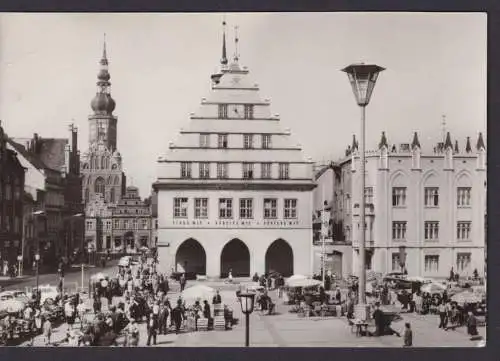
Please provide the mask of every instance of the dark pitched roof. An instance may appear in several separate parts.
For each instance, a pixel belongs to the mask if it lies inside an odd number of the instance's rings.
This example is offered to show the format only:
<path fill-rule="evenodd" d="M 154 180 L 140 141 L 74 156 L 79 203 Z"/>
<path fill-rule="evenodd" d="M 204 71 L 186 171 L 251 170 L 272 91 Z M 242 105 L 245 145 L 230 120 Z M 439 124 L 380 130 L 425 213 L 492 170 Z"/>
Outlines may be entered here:
<path fill-rule="evenodd" d="M 33 166 L 39 170 L 45 169 L 46 167 L 44 163 L 34 155 L 30 152 L 22 145 L 13 141 L 12 139 L 8 138 L 7 141 L 12 147 L 16 152 L 28 160 Z"/>
<path fill-rule="evenodd" d="M 417 132 L 414 132 L 414 135 L 413 140 L 411 146 L 413 150 L 416 147 L 421 148 L 420 142 L 419 141 Z"/>
<path fill-rule="evenodd" d="M 40 160 L 45 164 L 47 168 L 58 171 L 62 171 L 65 164 L 65 148 L 68 143 L 68 139 L 42 138 L 39 140 L 41 143 L 41 148 L 39 154 Z"/>
<path fill-rule="evenodd" d="M 484 142 L 483 137 L 481 132 L 480 131 L 476 147 L 477 150 L 485 149 L 486 148 Z"/>
<path fill-rule="evenodd" d="M 466 147 L 465 149 L 467 153 L 473 152 L 472 151 L 472 149 L 470 141 L 470 137 L 467 137 Z"/>
<path fill-rule="evenodd" d="M 388 144 L 386 136 L 385 131 L 383 131 L 381 137 L 381 139 L 379 143 L 379 148 L 380 150 L 383 146 L 384 147 L 388 148 Z"/>
<path fill-rule="evenodd" d="M 446 148 L 444 149 L 453 148 L 453 146 L 451 140 L 450 132 L 447 132 L 445 143 L 444 147 Z"/>

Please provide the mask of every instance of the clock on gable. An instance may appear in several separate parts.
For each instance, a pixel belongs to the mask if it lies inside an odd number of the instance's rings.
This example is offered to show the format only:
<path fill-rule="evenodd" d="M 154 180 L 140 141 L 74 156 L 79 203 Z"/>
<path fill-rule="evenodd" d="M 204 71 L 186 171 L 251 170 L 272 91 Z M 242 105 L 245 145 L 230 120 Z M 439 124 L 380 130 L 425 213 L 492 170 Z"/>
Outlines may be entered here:
<path fill-rule="evenodd" d="M 244 116 L 244 112 L 243 108 L 239 105 L 235 104 L 233 104 L 229 106 L 229 114 L 231 118 L 243 118 Z"/>

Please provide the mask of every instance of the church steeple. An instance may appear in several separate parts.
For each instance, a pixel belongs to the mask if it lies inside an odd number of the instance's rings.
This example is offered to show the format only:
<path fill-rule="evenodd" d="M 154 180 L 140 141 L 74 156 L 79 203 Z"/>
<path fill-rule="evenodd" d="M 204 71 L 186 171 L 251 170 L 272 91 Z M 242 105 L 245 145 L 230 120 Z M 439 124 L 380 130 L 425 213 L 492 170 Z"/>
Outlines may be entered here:
<path fill-rule="evenodd" d="M 358 150 L 358 143 L 354 134 L 353 133 L 353 138 L 351 147 L 351 151 L 353 152 Z"/>
<path fill-rule="evenodd" d="M 91 107 L 96 115 L 111 115 L 115 108 L 116 104 L 112 98 L 110 94 L 110 76 L 108 68 L 109 63 L 108 63 L 106 43 L 106 35 L 104 34 L 103 52 L 100 61 L 99 60 L 100 67 L 99 71 L 97 75 L 97 90 L 96 94 L 91 103 Z"/>
<path fill-rule="evenodd" d="M 228 63 L 226 48 L 226 24 L 225 17 L 222 24 L 223 26 L 223 38 L 222 49 L 222 53 L 221 64 L 225 67 Z"/>

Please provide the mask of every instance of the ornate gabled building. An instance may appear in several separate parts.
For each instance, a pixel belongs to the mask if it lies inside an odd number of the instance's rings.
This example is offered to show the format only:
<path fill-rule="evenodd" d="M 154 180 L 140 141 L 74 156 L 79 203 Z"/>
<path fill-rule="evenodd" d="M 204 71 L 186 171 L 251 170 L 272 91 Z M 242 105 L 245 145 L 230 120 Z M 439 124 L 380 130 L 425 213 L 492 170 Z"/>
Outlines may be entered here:
<path fill-rule="evenodd" d="M 274 271 L 287 275 L 295 273 L 308 275 L 312 274 L 312 191 L 314 187 L 312 161 L 304 157 L 301 147 L 292 141 L 289 129 L 283 129 L 278 115 L 272 115 L 269 101 L 261 99 L 258 85 L 252 81 L 249 70 L 241 65 L 237 48 L 239 39 L 235 39 L 236 50 L 232 60 L 227 60 L 224 30 L 220 72 L 211 76 L 212 84 L 210 94 L 203 99 L 197 112 L 191 114 L 189 124 L 181 130 L 177 143 L 171 142 L 167 153 L 158 159 L 158 175 L 154 187 L 158 195 L 158 254 L 161 268 L 165 271 L 184 272 L 212 277 L 226 277 L 231 269 L 233 276 L 245 277 L 255 273 L 261 274 Z"/>
<path fill-rule="evenodd" d="M 366 253 L 367 267 L 381 273 L 406 270 L 409 275 L 429 277 L 447 277 L 451 269 L 463 276 L 471 276 L 476 268 L 480 275 L 484 274 L 485 268 L 486 161 L 486 148 L 481 132 L 478 137 L 475 150 L 472 149 L 470 137 L 467 137 L 465 148 L 460 149 L 457 140 L 453 146 L 450 133 L 429 152 L 423 151 L 417 133 L 414 133 L 412 143 L 390 144 L 384 132 L 377 150 L 366 152 L 366 186 L 364 194 L 366 213 Z M 352 273 L 357 274 L 359 256 L 358 243 L 360 227 L 359 212 L 360 203 L 359 184 L 359 151 L 355 145 L 347 149 L 345 158 L 337 163 L 342 175 L 350 183 L 340 187 L 343 191 L 341 203 L 345 214 L 344 231 L 346 239 L 352 239 Z"/>
<path fill-rule="evenodd" d="M 103 54 L 99 63 L 100 67 L 97 77 L 97 92 L 91 103 L 93 114 L 88 117 L 89 123 L 89 150 L 83 154 L 81 161 L 81 170 L 83 178 L 82 196 L 86 204 L 94 198 L 99 193 L 107 204 L 117 204 L 125 192 L 126 182 L 125 176 L 122 167 L 122 159 L 120 154 L 117 149 L 117 117 L 113 114 L 116 104 L 111 96 L 110 91 L 111 86 L 106 47 L 106 43 L 104 43 Z"/>
<path fill-rule="evenodd" d="M 89 116 L 89 150 L 83 154 L 81 162 L 81 171 L 83 175 L 83 185 L 81 191 L 86 204 L 85 217 L 85 249 L 96 251 L 126 252 L 136 252 L 141 246 L 151 247 L 155 244 L 153 232 L 155 223 L 150 204 L 141 199 L 137 188 L 132 186 L 126 188 L 126 177 L 122 168 L 122 158 L 117 149 L 117 117 L 113 114 L 116 104 L 110 93 L 110 78 L 106 46 L 104 41 L 103 55 L 99 63 L 100 67 L 97 77 L 97 92 L 91 103 L 93 114 Z"/>

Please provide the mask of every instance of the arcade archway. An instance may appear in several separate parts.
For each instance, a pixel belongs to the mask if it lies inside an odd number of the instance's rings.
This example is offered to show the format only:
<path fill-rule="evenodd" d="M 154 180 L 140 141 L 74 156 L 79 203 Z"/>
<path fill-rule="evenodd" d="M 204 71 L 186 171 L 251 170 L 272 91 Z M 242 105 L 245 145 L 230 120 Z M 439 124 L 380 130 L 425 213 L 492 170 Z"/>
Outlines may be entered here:
<path fill-rule="evenodd" d="M 293 251 L 291 247 L 287 242 L 282 239 L 278 239 L 271 244 L 267 250 L 265 258 L 265 273 L 277 272 L 286 277 L 293 275 Z"/>
<path fill-rule="evenodd" d="M 233 239 L 225 245 L 221 253 L 221 277 L 223 278 L 228 276 L 229 270 L 232 270 L 232 277 L 246 277 L 250 276 L 250 253 L 248 248 L 241 240 L 237 239 Z"/>
<path fill-rule="evenodd" d="M 195 274 L 202 275 L 206 275 L 206 254 L 204 249 L 202 245 L 196 240 L 192 238 L 189 238 L 182 243 L 179 247 L 176 253 L 176 272 L 182 272 Z"/>

